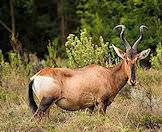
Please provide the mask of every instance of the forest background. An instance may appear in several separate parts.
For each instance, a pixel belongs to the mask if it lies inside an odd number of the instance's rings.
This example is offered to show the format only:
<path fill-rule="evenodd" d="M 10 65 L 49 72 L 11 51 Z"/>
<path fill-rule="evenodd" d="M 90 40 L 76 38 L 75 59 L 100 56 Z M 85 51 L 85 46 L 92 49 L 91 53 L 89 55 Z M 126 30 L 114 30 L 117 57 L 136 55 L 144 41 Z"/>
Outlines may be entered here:
<path fill-rule="evenodd" d="M 38 57 L 43 58 L 47 55 L 47 47 L 49 40 L 54 41 L 56 46 L 57 52 L 57 56 L 64 58 L 66 57 L 65 49 L 65 45 L 66 39 L 69 33 L 79 34 L 80 29 L 86 28 L 91 35 L 96 39 L 102 36 L 104 40 L 109 42 L 110 44 L 114 44 L 122 48 L 122 46 L 117 33 L 113 31 L 113 27 L 119 24 L 124 24 L 127 28 L 126 34 L 126 38 L 132 43 L 136 40 L 139 34 L 139 26 L 143 24 L 144 25 L 148 26 L 149 30 L 145 34 L 143 42 L 139 45 L 139 49 L 142 50 L 147 48 L 151 48 L 153 54 L 157 46 L 161 44 L 162 36 L 161 37 L 162 28 L 161 24 L 162 18 L 162 2 L 157 0 L 128 0 L 130 1 L 122 0 L 92 0 L 94 1 L 88 0 L 59 0 L 61 1 L 53 0 L 48 1 L 42 0 L 28 0 L 30 1 L 22 0 L 13 0 L 11 1 L 1 0 L 0 11 L 0 48 L 6 56 L 8 51 L 13 50 L 23 50 L 23 52 L 32 53 L 36 53 Z M 15 35 L 21 43 L 22 46 L 18 48 L 10 43 L 11 37 L 11 32 Z"/>

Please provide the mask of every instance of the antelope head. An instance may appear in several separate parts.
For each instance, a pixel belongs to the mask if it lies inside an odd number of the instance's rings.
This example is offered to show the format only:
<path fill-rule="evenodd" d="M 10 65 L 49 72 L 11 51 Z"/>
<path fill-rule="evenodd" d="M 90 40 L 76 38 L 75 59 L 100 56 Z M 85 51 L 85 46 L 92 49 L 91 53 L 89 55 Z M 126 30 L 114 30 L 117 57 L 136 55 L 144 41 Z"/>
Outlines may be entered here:
<path fill-rule="evenodd" d="M 132 48 L 130 45 L 127 40 L 126 40 L 124 36 L 125 26 L 123 25 L 118 25 L 113 29 L 120 28 L 121 28 L 120 38 L 125 46 L 126 50 L 125 52 L 124 52 L 118 48 L 113 45 L 112 45 L 115 51 L 119 57 L 123 59 L 123 62 L 125 66 L 125 71 L 128 77 L 128 84 L 134 86 L 136 84 L 137 72 L 137 61 L 145 58 L 149 55 L 150 49 L 144 50 L 140 53 L 137 52 L 137 47 L 141 40 L 142 40 L 143 36 L 143 31 L 145 27 L 147 30 L 147 27 L 143 25 L 139 27 L 140 31 L 140 35 L 133 45 Z"/>

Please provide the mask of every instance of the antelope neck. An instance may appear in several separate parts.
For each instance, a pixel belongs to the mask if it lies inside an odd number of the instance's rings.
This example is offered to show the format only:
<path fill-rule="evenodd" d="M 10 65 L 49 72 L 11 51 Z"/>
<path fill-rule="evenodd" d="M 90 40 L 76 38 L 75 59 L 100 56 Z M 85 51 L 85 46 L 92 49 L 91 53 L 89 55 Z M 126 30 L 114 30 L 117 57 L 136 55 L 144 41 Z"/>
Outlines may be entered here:
<path fill-rule="evenodd" d="M 114 77 L 114 81 L 115 87 L 117 90 L 117 91 L 121 91 L 119 90 L 127 83 L 128 79 L 128 77 L 125 70 L 125 64 L 123 59 L 121 62 L 112 68 L 112 76 Z"/>

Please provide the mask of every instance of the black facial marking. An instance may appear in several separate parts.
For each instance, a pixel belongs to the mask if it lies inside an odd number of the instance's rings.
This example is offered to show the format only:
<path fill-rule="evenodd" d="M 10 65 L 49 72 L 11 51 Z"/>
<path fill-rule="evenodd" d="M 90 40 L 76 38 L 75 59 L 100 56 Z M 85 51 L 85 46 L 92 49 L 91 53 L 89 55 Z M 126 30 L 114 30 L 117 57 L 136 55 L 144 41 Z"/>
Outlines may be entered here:
<path fill-rule="evenodd" d="M 131 64 L 131 68 L 130 66 L 131 70 L 131 80 L 134 81 L 136 80 L 135 71 L 135 64 Z"/>
<path fill-rule="evenodd" d="M 133 49 L 130 49 L 128 52 L 128 57 L 131 59 L 135 58 L 136 54 L 137 56 L 137 51 Z"/>

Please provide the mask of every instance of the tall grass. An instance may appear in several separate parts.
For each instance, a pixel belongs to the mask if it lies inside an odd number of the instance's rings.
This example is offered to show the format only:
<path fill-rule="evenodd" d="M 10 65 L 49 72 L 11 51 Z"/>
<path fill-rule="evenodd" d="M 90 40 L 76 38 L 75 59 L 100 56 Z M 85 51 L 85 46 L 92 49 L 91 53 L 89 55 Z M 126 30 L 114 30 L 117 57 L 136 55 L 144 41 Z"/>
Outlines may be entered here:
<path fill-rule="evenodd" d="M 25 68 L 20 69 L 16 66 L 17 67 L 13 67 L 10 63 L 5 62 L 6 64 L 1 65 L 1 69 L 0 76 L 1 74 L 0 99 L 0 130 L 3 131 L 51 131 L 65 131 L 69 132 L 74 131 L 136 131 L 153 130 L 158 131 L 162 130 L 162 113 L 162 98 L 162 91 L 161 87 L 162 75 L 159 71 L 154 69 L 146 70 L 140 69 L 138 72 L 138 82 L 137 86 L 133 87 L 126 85 L 122 92 L 115 98 L 115 100 L 107 110 L 105 117 L 95 112 L 91 116 L 87 110 L 72 112 L 66 111 L 61 109 L 54 105 L 51 111 L 50 115 L 50 119 L 45 118 L 40 122 L 36 120 L 31 120 L 32 114 L 28 107 L 27 96 L 27 89 L 29 78 L 31 75 L 26 72 Z M 151 99 L 148 95 L 151 94 Z M 149 92 L 151 88 L 151 93 Z M 152 102 L 150 103 L 150 98 Z M 127 94 L 124 92 L 128 92 Z"/>
<path fill-rule="evenodd" d="M 110 131 L 122 132 L 135 131 L 162 131 L 162 73 L 159 68 L 157 69 L 151 69 L 147 70 L 139 68 L 138 73 L 138 84 L 134 87 L 130 87 L 127 84 L 117 96 L 112 104 L 108 108 L 105 116 L 98 114 L 97 110 L 91 115 L 87 110 L 83 110 L 72 112 L 66 111 L 59 108 L 55 105 L 53 105 L 50 115 L 50 119 L 46 117 L 39 121 L 35 119 L 31 120 L 32 114 L 28 106 L 27 94 L 27 90 L 29 79 L 35 72 L 35 63 L 30 61 L 27 63 L 23 63 L 20 56 L 16 54 L 12 53 L 9 54 L 9 61 L 7 62 L 5 61 L 1 52 L 0 53 L 0 131 L 38 131 L 42 132 L 47 131 L 54 131 L 77 132 L 84 131 L 88 132 L 92 131 L 97 132 L 101 131 L 105 132 Z M 46 60 L 38 62 L 45 66 L 48 65 L 52 66 L 53 62 L 48 58 Z M 68 64 L 66 63 L 61 63 L 65 61 L 58 60 L 55 58 L 53 60 L 55 64 L 59 63 L 65 66 Z M 50 50 L 51 44 L 47 49 L 51 52 L 50 57 L 57 57 L 54 50 Z M 74 62 L 72 66 L 77 66 Z M 105 61 L 103 59 L 102 63 Z M 70 61 L 74 60 L 67 60 Z"/>

